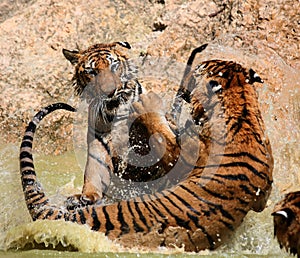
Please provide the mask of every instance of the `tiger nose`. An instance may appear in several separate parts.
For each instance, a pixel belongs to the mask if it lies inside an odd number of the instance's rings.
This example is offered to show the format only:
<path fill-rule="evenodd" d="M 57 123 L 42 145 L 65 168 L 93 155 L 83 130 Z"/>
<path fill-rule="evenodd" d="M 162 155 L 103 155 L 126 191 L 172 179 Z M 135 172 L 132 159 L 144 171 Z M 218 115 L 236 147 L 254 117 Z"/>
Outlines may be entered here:
<path fill-rule="evenodd" d="M 113 96 L 117 88 L 117 86 L 115 82 L 111 82 L 107 81 L 102 84 L 101 84 L 100 88 L 102 93 L 102 95 L 107 95 L 105 96 L 111 97 Z"/>
<path fill-rule="evenodd" d="M 96 79 L 96 90 L 101 91 L 99 92 L 101 95 L 105 95 L 110 97 L 114 94 L 117 89 L 119 84 L 120 84 L 120 79 L 118 79 L 118 77 L 110 71 L 101 71 L 103 72 L 99 73 L 95 79 Z"/>

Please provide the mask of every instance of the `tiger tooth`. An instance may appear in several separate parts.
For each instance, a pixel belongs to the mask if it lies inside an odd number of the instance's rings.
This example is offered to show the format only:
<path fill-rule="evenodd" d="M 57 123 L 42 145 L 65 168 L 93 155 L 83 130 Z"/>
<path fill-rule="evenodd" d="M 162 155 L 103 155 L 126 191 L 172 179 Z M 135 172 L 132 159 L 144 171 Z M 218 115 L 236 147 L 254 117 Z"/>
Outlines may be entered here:
<path fill-rule="evenodd" d="M 288 219 L 288 215 L 287 212 L 286 212 L 282 210 L 278 211 L 273 214 L 279 215 L 282 215 L 283 216 L 287 219 Z"/>
<path fill-rule="evenodd" d="M 220 84 L 212 88 L 212 91 L 215 92 L 216 92 L 222 89 L 222 85 Z"/>

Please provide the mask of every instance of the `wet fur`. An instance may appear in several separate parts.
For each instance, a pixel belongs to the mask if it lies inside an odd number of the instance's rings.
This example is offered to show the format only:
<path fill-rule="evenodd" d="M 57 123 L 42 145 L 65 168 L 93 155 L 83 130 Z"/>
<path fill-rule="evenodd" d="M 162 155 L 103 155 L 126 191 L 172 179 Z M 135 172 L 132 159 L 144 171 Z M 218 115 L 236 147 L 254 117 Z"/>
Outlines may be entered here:
<path fill-rule="evenodd" d="M 212 60 L 198 64 L 196 69 L 189 74 L 182 90 L 190 108 L 193 121 L 188 121 L 180 134 L 181 142 L 173 142 L 176 137 L 170 129 L 161 131 L 169 141 L 169 149 L 178 149 L 178 143 L 181 151 L 185 151 L 180 157 L 178 162 L 190 167 L 190 172 L 185 179 L 169 189 L 104 206 L 100 205 L 90 205 L 70 211 L 51 204 L 44 192 L 36 183 L 36 176 L 33 166 L 24 167 L 22 157 L 26 156 L 28 162 L 33 164 L 31 149 L 24 146 L 24 141 L 28 141 L 27 136 L 30 132 L 30 128 L 26 130 L 21 149 L 21 170 L 24 193 L 28 209 L 33 219 L 48 219 L 52 220 L 61 219 L 81 224 L 86 224 L 93 230 L 103 232 L 111 239 L 115 239 L 125 246 L 136 246 L 140 245 L 150 247 L 164 246 L 171 247 L 182 247 L 187 251 L 199 251 L 205 249 L 215 249 L 226 241 L 240 224 L 249 210 L 259 211 L 263 210 L 271 190 L 272 180 L 273 160 L 270 144 L 265 132 L 264 124 L 260 113 L 256 91 L 252 83 L 261 79 L 238 64 L 231 62 L 219 60 Z M 147 126 L 150 134 L 157 130 L 156 122 L 166 123 L 159 110 L 153 117 L 142 116 L 143 110 L 151 110 L 149 104 L 154 100 L 159 102 L 159 97 L 152 93 L 143 97 L 140 102 L 133 104 L 134 109 L 141 122 Z M 197 160 L 193 163 L 189 156 L 196 151 Z M 26 171 L 30 171 L 30 183 L 28 180 Z"/>
<path fill-rule="evenodd" d="M 272 214 L 274 221 L 274 234 L 277 238 L 281 248 L 286 248 L 284 249 L 292 254 L 297 255 L 297 257 L 300 257 L 300 191 L 294 192 L 289 193 L 279 202 L 275 206 Z"/>

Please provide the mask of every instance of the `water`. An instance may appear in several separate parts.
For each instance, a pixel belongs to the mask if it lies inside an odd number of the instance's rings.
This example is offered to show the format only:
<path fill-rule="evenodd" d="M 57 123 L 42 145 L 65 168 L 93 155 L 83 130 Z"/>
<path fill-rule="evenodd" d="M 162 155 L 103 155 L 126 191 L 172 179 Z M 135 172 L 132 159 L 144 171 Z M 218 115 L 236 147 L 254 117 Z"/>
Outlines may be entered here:
<path fill-rule="evenodd" d="M 211 257 L 288 257 L 290 256 L 280 249 L 273 235 L 273 225 L 271 213 L 275 203 L 287 192 L 298 189 L 300 184 L 299 163 L 299 134 L 300 116 L 299 103 L 300 97 L 299 72 L 286 65 L 276 54 L 267 49 L 260 58 L 255 59 L 249 55 L 235 51 L 235 55 L 239 54 L 241 60 L 234 59 L 245 65 L 258 67 L 261 71 L 257 71 L 263 78 L 267 78 L 266 83 L 258 88 L 264 119 L 271 142 L 275 161 L 273 190 L 267 208 L 261 213 L 250 212 L 231 240 L 217 250 L 212 252 L 206 251 L 200 252 L 201 255 Z M 7 144 L 0 147 L 0 198 L 1 202 L 0 221 L 0 256 L 7 257 L 100 257 L 161 257 L 195 257 L 199 255 L 186 253 L 179 249 L 166 249 L 144 250 L 139 247 L 126 249 L 109 240 L 101 233 L 91 231 L 86 227 L 67 222 L 55 221 L 40 221 L 32 222 L 26 207 L 21 187 L 18 162 L 19 148 L 18 144 Z M 40 153 L 34 156 L 37 173 L 40 180 L 53 202 L 59 203 L 67 196 L 80 191 L 83 179 L 83 173 L 77 159 L 78 155 L 71 151 L 59 156 L 44 156 Z M 232 49 L 218 48 L 218 53 L 213 44 L 209 50 L 200 57 L 202 60 L 211 58 L 212 54 L 216 58 L 232 59 Z"/>

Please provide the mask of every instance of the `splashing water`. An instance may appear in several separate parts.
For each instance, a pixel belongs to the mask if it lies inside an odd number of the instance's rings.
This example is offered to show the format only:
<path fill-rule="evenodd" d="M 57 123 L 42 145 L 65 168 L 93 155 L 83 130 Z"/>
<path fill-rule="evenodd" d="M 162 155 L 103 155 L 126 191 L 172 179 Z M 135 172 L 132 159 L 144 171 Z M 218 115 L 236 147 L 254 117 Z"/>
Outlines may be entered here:
<path fill-rule="evenodd" d="M 300 188 L 299 160 L 300 154 L 299 146 L 300 118 L 300 94 L 299 89 L 300 73 L 287 65 L 273 50 L 266 48 L 264 52 L 254 56 L 243 50 L 238 51 L 218 44 L 211 44 L 204 52 L 199 55 L 199 60 L 218 59 L 234 60 L 247 67 L 252 68 L 264 79 L 265 83 L 257 89 L 259 94 L 262 112 L 267 130 L 272 146 L 275 163 L 273 190 L 266 209 L 260 213 L 249 212 L 242 226 L 237 229 L 234 236 L 229 242 L 213 252 L 201 252 L 200 254 L 218 257 L 243 257 L 248 256 L 288 257 L 286 253 L 280 250 L 276 241 L 273 236 L 273 221 L 270 214 L 275 203 L 287 192 Z M 55 250 L 56 255 L 60 250 L 77 251 L 77 253 L 72 253 L 72 257 L 80 257 L 89 253 L 103 253 L 106 257 L 143 257 L 142 252 L 151 252 L 152 257 L 168 256 L 171 252 L 173 256 L 184 257 L 188 254 L 180 250 L 166 250 L 161 248 L 156 250 L 142 250 L 139 246 L 135 249 L 127 250 L 109 240 L 101 233 L 93 232 L 86 227 L 66 222 L 56 221 L 40 221 L 32 222 L 26 207 L 23 195 L 18 168 L 19 146 L 8 144 L 0 147 L 0 173 L 1 177 L 0 186 L 0 196 L 2 205 L 0 215 L 0 250 L 16 250 L 18 255 L 24 249 L 44 249 Z M 35 155 L 35 162 L 38 178 L 54 202 L 58 203 L 63 201 L 66 196 L 79 192 L 83 181 L 82 162 L 84 165 L 84 148 L 75 147 L 76 155 L 71 151 L 60 156 L 49 156 Z M 174 95 L 174 91 L 166 89 L 166 94 L 171 100 Z M 38 257 L 42 254 L 38 252 L 28 253 L 33 257 Z M 68 257 L 69 252 L 59 253 L 61 257 Z M 43 255 L 54 255 L 43 251 Z M 114 252 L 114 256 L 107 254 Z M 170 74 L 175 71 L 169 71 Z"/>

